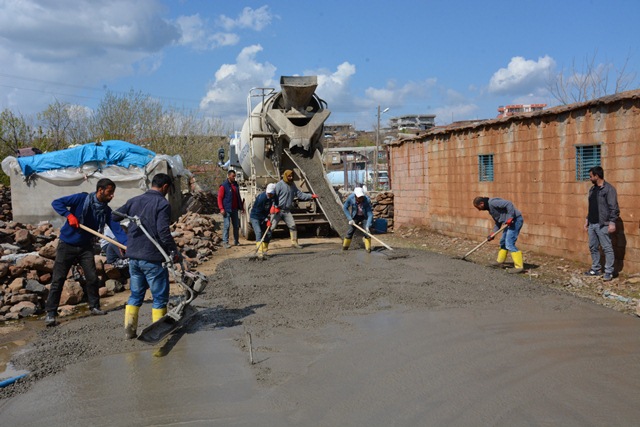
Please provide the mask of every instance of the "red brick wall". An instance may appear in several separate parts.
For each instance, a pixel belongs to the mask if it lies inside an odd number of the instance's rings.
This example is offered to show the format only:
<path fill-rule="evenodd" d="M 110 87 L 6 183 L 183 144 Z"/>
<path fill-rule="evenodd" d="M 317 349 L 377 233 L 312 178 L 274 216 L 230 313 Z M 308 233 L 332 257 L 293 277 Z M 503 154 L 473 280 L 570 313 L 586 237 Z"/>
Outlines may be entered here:
<path fill-rule="evenodd" d="M 616 187 L 621 211 L 622 229 L 614 237 L 617 256 L 624 263 L 620 266 L 627 272 L 640 272 L 640 91 L 632 91 L 588 103 L 556 108 L 528 116 L 490 121 L 457 129 L 433 131 L 413 140 L 398 142 L 390 146 L 390 172 L 393 185 L 395 221 L 396 228 L 417 225 L 426 226 L 448 235 L 463 236 L 481 241 L 491 229 L 492 223 L 487 212 L 479 212 L 471 205 L 475 196 L 500 197 L 510 200 L 522 211 L 525 222 L 518 244 L 524 250 L 540 252 L 590 263 L 586 233 L 583 229 L 588 204 L 587 193 L 591 185 L 589 181 L 576 182 L 576 145 L 593 145 L 601 143 L 601 158 L 606 180 Z M 480 154 L 494 154 L 494 182 L 478 182 L 478 158 Z"/>

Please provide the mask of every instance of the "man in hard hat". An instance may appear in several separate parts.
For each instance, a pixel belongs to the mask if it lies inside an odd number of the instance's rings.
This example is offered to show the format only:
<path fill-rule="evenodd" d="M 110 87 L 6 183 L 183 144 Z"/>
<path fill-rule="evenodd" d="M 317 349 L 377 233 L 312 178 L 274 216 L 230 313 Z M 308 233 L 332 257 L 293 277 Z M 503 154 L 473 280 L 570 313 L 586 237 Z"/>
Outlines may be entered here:
<path fill-rule="evenodd" d="M 343 210 L 348 219 L 363 228 L 368 233 L 373 221 L 373 211 L 370 200 L 365 194 L 362 188 L 356 187 L 353 193 L 348 196 L 343 205 Z M 351 244 L 352 238 L 356 229 L 351 223 L 343 242 L 343 250 L 347 250 Z M 371 252 L 371 239 L 367 234 L 363 238 L 366 251 L 369 253 Z"/>
<path fill-rule="evenodd" d="M 275 191 L 276 202 L 272 208 L 271 213 L 273 214 L 272 225 L 272 231 L 276 226 L 280 219 L 284 220 L 290 232 L 290 236 L 293 247 L 298 249 L 302 248 L 298 241 L 296 225 L 291 210 L 293 206 L 294 199 L 297 198 L 304 201 L 319 198 L 316 194 L 305 193 L 298 189 L 294 182 L 293 170 L 285 170 L 280 181 L 276 184 Z"/>
<path fill-rule="evenodd" d="M 276 184 L 272 183 L 267 185 L 266 190 L 257 196 L 250 212 L 250 221 L 256 237 L 256 242 L 259 258 L 263 258 L 266 254 L 271 237 L 271 229 L 270 212 L 275 200 L 275 192 Z"/>
<path fill-rule="evenodd" d="M 485 210 L 489 212 L 495 223 L 492 233 L 487 238 L 487 240 L 493 240 L 495 232 L 499 230 L 505 223 L 507 227 L 502 235 L 500 242 L 500 248 L 495 265 L 500 267 L 505 261 L 509 252 L 514 263 L 514 268 L 507 271 L 510 273 L 520 273 L 524 271 L 523 257 L 522 252 L 518 250 L 515 245 L 524 222 L 521 212 L 515 208 L 514 204 L 510 201 L 500 198 L 476 197 L 473 201 L 473 205 L 479 210 Z"/>

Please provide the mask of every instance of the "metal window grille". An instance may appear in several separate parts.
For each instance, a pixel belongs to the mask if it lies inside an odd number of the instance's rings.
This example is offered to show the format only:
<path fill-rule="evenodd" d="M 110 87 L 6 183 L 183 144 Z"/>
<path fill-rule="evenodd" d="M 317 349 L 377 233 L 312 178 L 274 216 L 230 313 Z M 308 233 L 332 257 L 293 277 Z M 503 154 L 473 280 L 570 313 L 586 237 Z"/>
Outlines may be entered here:
<path fill-rule="evenodd" d="M 590 146 L 576 146 L 576 181 L 584 181 L 589 180 L 589 171 L 592 167 L 601 165 L 601 145 L 592 145 Z"/>
<path fill-rule="evenodd" d="M 479 182 L 494 182 L 494 169 L 493 154 L 487 154 L 485 155 L 479 155 Z"/>

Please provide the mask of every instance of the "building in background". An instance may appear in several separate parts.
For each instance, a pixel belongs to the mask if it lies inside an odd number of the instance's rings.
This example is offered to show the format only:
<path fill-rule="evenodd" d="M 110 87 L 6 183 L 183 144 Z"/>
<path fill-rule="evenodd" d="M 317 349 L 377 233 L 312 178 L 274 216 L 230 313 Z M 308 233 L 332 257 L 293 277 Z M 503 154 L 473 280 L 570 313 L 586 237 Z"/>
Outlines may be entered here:
<path fill-rule="evenodd" d="M 497 118 L 507 117 L 512 116 L 518 114 L 534 112 L 538 111 L 542 111 L 548 104 L 514 104 L 516 105 L 499 106 L 498 109 L 499 114 L 498 114 Z"/>
<path fill-rule="evenodd" d="M 389 120 L 390 126 L 392 130 L 400 131 L 407 130 L 427 130 L 433 128 L 435 125 L 435 115 L 431 114 L 426 114 L 424 115 L 406 115 L 394 117 Z"/>

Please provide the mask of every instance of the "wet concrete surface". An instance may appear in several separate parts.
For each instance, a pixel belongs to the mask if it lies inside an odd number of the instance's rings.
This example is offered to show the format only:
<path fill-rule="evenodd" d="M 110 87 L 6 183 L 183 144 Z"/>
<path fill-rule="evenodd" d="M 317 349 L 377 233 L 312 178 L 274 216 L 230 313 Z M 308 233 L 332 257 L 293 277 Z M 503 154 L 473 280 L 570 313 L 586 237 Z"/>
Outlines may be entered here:
<path fill-rule="evenodd" d="M 637 425 L 640 420 L 640 323 L 637 319 L 536 285 L 525 279 L 435 254 L 406 250 L 390 252 L 337 251 L 309 245 L 303 251 L 276 251 L 268 261 L 231 260 L 221 264 L 207 293 L 197 300 L 200 311 L 188 328 L 160 348 L 128 343 L 126 348 L 109 339 L 118 354 L 100 353 L 82 361 L 71 360 L 66 368 L 37 382 L 26 392 L 0 401 L 0 426 L 25 425 L 218 425 L 222 426 L 349 425 L 390 426 L 447 425 Z M 254 365 L 249 364 L 247 332 L 251 334 Z M 55 336 L 69 340 L 68 331 Z M 45 348 L 56 357 L 55 346 Z M 88 327 L 73 329 L 78 334 Z"/>

